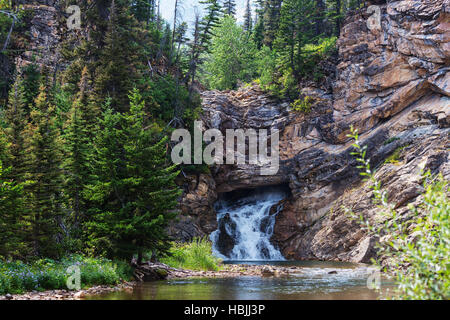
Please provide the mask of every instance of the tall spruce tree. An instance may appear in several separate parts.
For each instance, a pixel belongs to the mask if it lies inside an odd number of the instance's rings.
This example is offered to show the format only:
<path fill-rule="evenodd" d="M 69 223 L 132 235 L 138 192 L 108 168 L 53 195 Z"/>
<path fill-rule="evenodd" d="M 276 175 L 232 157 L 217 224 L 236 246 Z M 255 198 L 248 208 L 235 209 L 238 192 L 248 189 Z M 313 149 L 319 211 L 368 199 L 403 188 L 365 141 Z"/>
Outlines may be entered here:
<path fill-rule="evenodd" d="M 243 28 L 246 32 L 251 33 L 253 28 L 252 10 L 251 7 L 251 0 L 247 0 L 246 4 L 246 8 L 244 16 L 244 23 Z"/>
<path fill-rule="evenodd" d="M 24 88 L 20 77 L 16 77 L 16 81 L 10 91 L 9 96 L 8 106 L 4 113 L 4 119 L 7 127 L 0 131 L 0 257 L 22 259 L 26 257 L 29 253 L 27 244 L 25 240 L 25 236 L 28 231 L 24 203 L 25 197 L 22 184 L 24 173 L 23 169 L 24 151 L 24 130 L 26 123 L 26 119 L 24 110 L 25 102 Z"/>
<path fill-rule="evenodd" d="M 333 31 L 332 34 L 333 35 L 339 36 L 340 32 L 341 24 L 343 16 L 342 11 L 342 1 L 340 0 L 325 0 L 328 8 L 327 12 L 327 16 L 330 21 L 335 25 L 331 27 Z"/>
<path fill-rule="evenodd" d="M 10 91 L 7 109 L 4 112 L 4 119 L 6 123 L 5 133 L 8 144 L 8 165 L 12 167 L 9 173 L 13 179 L 20 182 L 24 182 L 24 170 L 25 148 L 25 138 L 24 131 L 28 121 L 28 115 L 26 111 L 26 96 L 22 78 L 18 76 Z"/>
<path fill-rule="evenodd" d="M 62 159 L 61 148 L 62 144 L 58 128 L 55 123 L 55 108 L 50 102 L 48 83 L 44 81 L 40 88 L 40 92 L 35 102 L 35 107 L 31 112 L 31 120 L 26 129 L 27 136 L 27 158 L 25 163 L 27 172 L 26 176 L 29 181 L 26 190 L 29 195 L 27 202 L 31 216 L 32 233 L 31 238 L 35 255 L 43 257 L 59 257 L 62 253 L 63 230 L 62 194 L 62 174 L 61 165 Z"/>
<path fill-rule="evenodd" d="M 4 168 L 2 160 L 0 162 L 0 257 L 22 259 L 28 256 L 29 253 L 27 244 L 25 240 L 27 231 L 29 231 L 28 226 L 24 218 L 24 198 L 23 184 L 18 183 L 10 178 L 10 168 Z"/>
<path fill-rule="evenodd" d="M 185 82 L 188 84 L 190 80 L 191 85 L 189 88 L 189 97 L 191 98 L 193 91 L 193 85 L 195 81 L 199 65 L 202 63 L 200 56 L 204 53 L 210 53 L 210 48 L 211 40 L 213 36 L 213 30 L 215 26 L 217 26 L 221 16 L 221 6 L 219 0 L 201 0 L 199 3 L 205 5 L 206 14 L 201 20 L 197 14 L 194 29 L 194 35 L 190 45 L 190 54 L 189 69 L 185 77 Z"/>
<path fill-rule="evenodd" d="M 135 66 L 139 60 L 138 55 L 138 48 L 134 45 L 136 37 L 134 20 L 130 14 L 128 1 L 118 1 L 112 0 L 109 10 L 109 15 L 107 31 L 105 35 L 105 46 L 101 52 L 98 66 L 96 70 L 94 85 L 94 90 L 95 104 L 102 105 L 107 97 L 111 97 L 111 106 L 117 110 L 122 112 L 128 110 L 128 104 L 127 93 L 133 88 L 135 81 L 139 78 L 138 71 Z"/>
<path fill-rule="evenodd" d="M 205 6 L 206 14 L 200 22 L 200 46 L 205 52 L 209 52 L 208 46 L 209 46 L 211 39 L 213 35 L 213 29 L 218 23 L 220 19 L 221 15 L 221 6 L 219 0 L 202 0 L 199 2 Z"/>
<path fill-rule="evenodd" d="M 79 92 L 75 100 L 69 113 L 69 117 L 65 127 L 64 146 L 66 156 L 64 162 L 64 192 L 68 199 L 69 206 L 73 213 L 70 220 L 71 224 L 71 233 L 76 237 L 80 236 L 79 228 L 81 223 L 84 219 L 86 208 L 86 204 L 83 193 L 86 185 L 89 181 L 90 173 L 90 164 L 92 152 L 92 140 L 95 133 L 95 127 L 93 122 L 98 120 L 96 112 L 92 112 L 92 108 L 88 108 L 89 104 L 87 96 L 88 76 L 87 69 L 84 69 L 82 78 L 79 87 Z"/>
<path fill-rule="evenodd" d="M 136 254 L 138 258 L 138 262 L 142 262 L 143 254 L 147 251 L 165 251 L 168 247 L 168 238 L 165 232 L 168 222 L 176 216 L 174 209 L 176 205 L 176 200 L 180 193 L 175 184 L 174 180 L 178 173 L 175 168 L 167 163 L 166 153 L 167 147 L 167 138 L 159 140 L 145 111 L 145 104 L 136 88 L 129 94 L 130 104 L 130 111 L 123 114 L 115 113 L 110 109 L 106 110 L 101 124 L 103 129 L 99 132 L 95 146 L 96 155 L 95 166 L 95 180 L 89 188 L 88 196 L 97 204 L 91 211 L 91 220 L 88 224 L 89 230 L 93 233 L 92 242 L 96 246 L 100 243 L 108 250 L 110 255 L 129 259 Z"/>
<path fill-rule="evenodd" d="M 315 4 L 316 9 L 315 16 L 315 36 L 319 36 L 323 34 L 325 34 L 326 28 L 325 24 L 326 14 L 326 6 L 324 0 L 316 0 L 316 6 Z"/>
<path fill-rule="evenodd" d="M 257 48 L 260 49 L 263 47 L 264 43 L 264 28 L 265 4 L 265 0 L 256 0 L 256 14 L 255 27 L 254 27 L 252 36 L 253 40 L 256 44 Z"/>
<path fill-rule="evenodd" d="M 230 16 L 234 17 L 236 13 L 236 7 L 235 0 L 224 0 L 223 4 L 223 8 L 224 14 L 230 15 Z"/>
<path fill-rule="evenodd" d="M 131 2 L 132 13 L 139 21 L 144 22 L 148 25 L 155 22 L 156 20 L 156 1 L 154 0 L 136 0 Z"/>
<path fill-rule="evenodd" d="M 264 21 L 264 44 L 271 48 L 276 37 L 278 30 L 280 20 L 281 10 L 281 6 L 284 0 L 266 0 L 264 5 L 265 5 L 263 21 Z"/>
<path fill-rule="evenodd" d="M 290 67 L 295 78 L 299 81 L 300 75 L 300 71 L 303 67 L 303 48 L 308 42 L 309 44 L 314 36 L 314 25 L 315 19 L 314 15 L 315 9 L 315 0 L 285 0 L 282 7 L 280 23 L 275 44 L 277 49 Z"/>

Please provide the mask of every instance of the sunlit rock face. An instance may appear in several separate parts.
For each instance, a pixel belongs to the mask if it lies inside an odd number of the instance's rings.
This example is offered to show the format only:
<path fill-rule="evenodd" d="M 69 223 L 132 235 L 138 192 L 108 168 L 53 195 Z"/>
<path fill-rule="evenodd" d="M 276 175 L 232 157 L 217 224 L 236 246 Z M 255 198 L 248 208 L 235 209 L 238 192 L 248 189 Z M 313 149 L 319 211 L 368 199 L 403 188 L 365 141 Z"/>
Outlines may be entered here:
<path fill-rule="evenodd" d="M 351 124 L 362 132 L 370 131 L 381 122 L 397 114 L 424 96 L 431 94 L 449 96 L 449 84 L 448 65 L 450 54 L 449 11 L 448 0 L 435 0 L 433 1 L 397 1 L 379 6 L 381 14 L 380 27 L 369 30 L 367 26 L 368 15 L 365 10 L 347 18 L 338 42 L 339 52 L 339 63 L 337 67 L 337 77 L 333 89 L 333 122 L 330 126 L 330 139 L 337 142 L 344 142 Z"/>
<path fill-rule="evenodd" d="M 448 0 L 428 1 L 372 1 L 371 4 L 379 5 L 381 16 L 380 28 L 368 30 L 367 21 L 371 15 L 364 9 L 349 16 L 344 23 L 338 43 L 339 51 L 335 68 L 323 86 L 310 85 L 299 89 L 302 94 L 312 97 L 314 102 L 311 113 L 305 114 L 293 112 L 288 102 L 275 99 L 263 92 L 256 86 L 223 92 L 213 91 L 203 92 L 203 127 L 222 130 L 240 128 L 268 129 L 275 128 L 280 130 L 280 171 L 272 176 L 261 176 L 256 165 L 215 165 L 208 176 L 208 193 L 197 182 L 187 189 L 181 204 L 184 209 L 186 224 L 198 230 L 198 234 L 208 234 L 216 229 L 214 203 L 219 193 L 271 185 L 288 184 L 292 194 L 277 215 L 272 240 L 287 259 L 313 259 L 367 262 L 374 253 L 373 247 L 374 239 L 369 238 L 356 222 L 352 222 L 343 212 L 342 205 L 352 208 L 355 213 L 365 212 L 373 220 L 377 211 L 371 202 L 371 190 L 361 181 L 354 158 L 350 155 L 352 143 L 347 136 L 352 126 L 358 129 L 364 144 L 368 145 L 372 166 L 377 168 L 377 175 L 401 214 L 407 214 L 406 204 L 419 202 L 422 189 L 421 170 L 430 170 L 435 173 L 442 172 L 446 178 L 450 178 L 449 158 L 450 92 L 449 76 L 450 38 L 450 5 Z M 385 160 L 401 147 L 397 162 L 385 164 Z"/>

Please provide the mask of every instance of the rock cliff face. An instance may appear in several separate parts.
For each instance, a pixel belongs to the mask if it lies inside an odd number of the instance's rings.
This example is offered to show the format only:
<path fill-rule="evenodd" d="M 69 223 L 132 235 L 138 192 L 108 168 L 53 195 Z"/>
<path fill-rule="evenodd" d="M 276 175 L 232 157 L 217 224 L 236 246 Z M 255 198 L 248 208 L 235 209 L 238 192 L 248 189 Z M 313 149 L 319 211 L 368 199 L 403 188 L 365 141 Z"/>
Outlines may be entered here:
<path fill-rule="evenodd" d="M 37 64 L 41 69 L 44 65 L 55 72 L 63 66 L 59 66 L 60 58 L 59 50 L 63 35 L 67 33 L 67 28 L 62 15 L 63 10 L 61 9 L 59 0 L 40 0 L 26 1 L 20 0 L 16 2 L 23 6 L 26 11 L 30 14 L 31 18 L 28 22 L 30 29 L 24 36 L 25 51 L 16 57 L 15 64 L 19 70 L 31 63 Z"/>
<path fill-rule="evenodd" d="M 379 26 L 368 28 L 367 19 L 376 19 L 364 9 L 347 18 L 338 41 L 339 59 L 331 91 L 312 87 L 302 88 L 302 94 L 312 97 L 315 101 L 311 112 L 307 114 L 292 112 L 288 102 L 274 100 L 257 87 L 244 88 L 236 91 L 220 92 L 203 92 L 204 124 L 206 128 L 216 128 L 223 131 L 234 128 L 277 128 L 280 132 L 280 171 L 274 176 L 261 176 L 256 165 L 222 165 L 213 167 L 211 175 L 198 176 L 188 189 L 182 201 L 184 228 L 190 227 L 190 236 L 207 234 L 216 228 L 213 204 L 219 193 L 268 185 L 288 184 L 293 194 L 278 215 L 272 240 L 279 246 L 285 257 L 295 259 L 316 259 L 367 262 L 372 255 L 374 239 L 370 239 L 360 227 L 346 216 L 341 208 L 344 204 L 356 213 L 364 212 L 371 219 L 375 218 L 376 210 L 371 203 L 371 191 L 361 180 L 351 154 L 351 142 L 347 137 L 351 125 L 357 128 L 368 146 L 373 168 L 377 166 L 377 175 L 401 214 L 407 214 L 406 204 L 420 200 L 421 186 L 421 170 L 441 171 L 448 180 L 450 176 L 449 154 L 450 98 L 449 68 L 450 48 L 450 5 L 448 0 L 427 1 L 381 1 Z M 385 164 L 385 159 L 396 152 L 398 162 Z M 181 229 L 174 228 L 174 235 Z"/>

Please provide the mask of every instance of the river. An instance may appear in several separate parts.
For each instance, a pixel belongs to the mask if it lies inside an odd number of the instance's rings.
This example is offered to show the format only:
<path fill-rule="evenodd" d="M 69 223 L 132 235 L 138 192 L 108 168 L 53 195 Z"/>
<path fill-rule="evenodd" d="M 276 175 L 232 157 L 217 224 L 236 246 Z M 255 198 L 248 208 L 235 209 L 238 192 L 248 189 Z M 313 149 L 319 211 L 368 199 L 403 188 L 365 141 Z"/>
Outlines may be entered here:
<path fill-rule="evenodd" d="M 234 278 L 198 278 L 174 279 L 143 283 L 136 286 L 132 292 L 117 292 L 87 297 L 87 299 L 126 300 L 261 300 L 313 300 L 317 299 L 324 300 L 374 300 L 385 296 L 388 288 L 393 284 L 383 278 L 381 292 L 368 288 L 367 279 L 374 271 L 366 265 L 336 262 L 298 261 L 252 261 L 245 264 L 266 264 L 288 266 L 296 266 L 301 268 L 301 273 L 282 277 L 243 276 Z M 238 261 L 230 261 L 226 263 L 245 263 Z"/>

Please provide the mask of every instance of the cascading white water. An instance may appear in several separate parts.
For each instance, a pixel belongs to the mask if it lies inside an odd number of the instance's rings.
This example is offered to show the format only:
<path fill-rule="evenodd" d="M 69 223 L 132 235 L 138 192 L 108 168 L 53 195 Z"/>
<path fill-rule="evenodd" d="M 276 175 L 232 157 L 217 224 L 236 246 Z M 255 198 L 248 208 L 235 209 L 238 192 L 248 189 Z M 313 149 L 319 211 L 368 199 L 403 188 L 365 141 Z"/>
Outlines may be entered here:
<path fill-rule="evenodd" d="M 271 209 L 287 196 L 286 191 L 281 188 L 266 188 L 253 191 L 251 194 L 237 200 L 219 200 L 216 204 L 216 208 L 219 228 L 211 234 L 211 238 L 215 255 L 225 260 L 285 260 L 280 251 L 269 241 L 273 233 L 275 221 L 275 216 L 281 208 L 279 205 L 271 215 Z"/>

